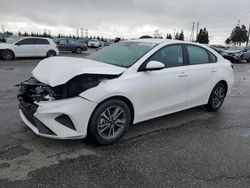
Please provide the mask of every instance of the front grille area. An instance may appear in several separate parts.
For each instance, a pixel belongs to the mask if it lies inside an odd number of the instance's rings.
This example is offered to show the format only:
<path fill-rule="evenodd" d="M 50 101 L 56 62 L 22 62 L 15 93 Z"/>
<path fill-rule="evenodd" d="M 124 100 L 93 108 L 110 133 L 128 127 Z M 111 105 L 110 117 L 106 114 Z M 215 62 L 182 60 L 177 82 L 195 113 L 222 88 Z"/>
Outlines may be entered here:
<path fill-rule="evenodd" d="M 31 124 L 37 128 L 40 133 L 51 135 L 56 135 L 55 133 L 48 128 L 40 121 L 36 118 L 35 119 L 34 114 L 37 110 L 38 109 L 38 105 L 33 102 L 37 102 L 37 98 L 38 96 L 36 95 L 37 91 L 36 91 L 38 87 L 42 86 L 42 83 L 40 83 L 36 80 L 33 77 L 25 82 L 23 82 L 20 84 L 20 88 L 18 96 L 17 96 L 19 104 L 19 108 L 22 112 L 22 113 L 25 117 Z"/>

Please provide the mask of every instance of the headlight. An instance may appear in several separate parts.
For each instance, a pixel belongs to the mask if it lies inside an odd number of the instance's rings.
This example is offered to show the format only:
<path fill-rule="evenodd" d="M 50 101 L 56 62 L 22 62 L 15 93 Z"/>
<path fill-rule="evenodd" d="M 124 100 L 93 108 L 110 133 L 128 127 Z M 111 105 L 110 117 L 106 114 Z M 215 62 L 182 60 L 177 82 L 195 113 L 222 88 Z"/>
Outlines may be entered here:
<path fill-rule="evenodd" d="M 240 51 L 239 53 L 236 53 L 233 55 L 237 57 L 241 55 Z"/>

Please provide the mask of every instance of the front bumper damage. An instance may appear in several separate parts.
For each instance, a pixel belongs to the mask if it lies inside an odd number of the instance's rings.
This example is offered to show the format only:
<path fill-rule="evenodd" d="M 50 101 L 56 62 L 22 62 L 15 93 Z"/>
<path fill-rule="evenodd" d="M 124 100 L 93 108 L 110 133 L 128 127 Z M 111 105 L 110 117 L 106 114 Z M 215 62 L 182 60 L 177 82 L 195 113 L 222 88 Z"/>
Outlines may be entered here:
<path fill-rule="evenodd" d="M 85 138 L 87 134 L 87 129 L 89 120 L 93 111 L 97 105 L 96 103 L 80 97 L 76 97 L 64 99 L 60 99 L 59 95 L 55 94 L 52 96 L 45 93 L 40 93 L 41 87 L 50 87 L 33 80 L 29 80 L 20 84 L 20 91 L 18 95 L 19 109 L 20 115 L 24 123 L 30 128 L 38 135 L 51 138 L 62 139 L 78 139 Z M 58 96 L 59 98 L 58 100 L 50 100 L 55 97 Z"/>

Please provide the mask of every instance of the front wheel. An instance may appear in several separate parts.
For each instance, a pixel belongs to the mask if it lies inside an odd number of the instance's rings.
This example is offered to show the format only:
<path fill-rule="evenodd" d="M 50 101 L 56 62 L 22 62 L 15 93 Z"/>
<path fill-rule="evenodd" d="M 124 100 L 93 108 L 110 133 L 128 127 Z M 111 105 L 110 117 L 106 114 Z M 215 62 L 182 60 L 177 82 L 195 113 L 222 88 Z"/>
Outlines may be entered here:
<path fill-rule="evenodd" d="M 14 58 L 14 54 L 11 50 L 7 49 L 6 49 L 2 51 L 2 58 L 5 60 L 10 60 Z"/>
<path fill-rule="evenodd" d="M 102 103 L 99 107 L 98 105 L 97 109 L 94 112 L 91 118 L 89 126 L 89 133 L 91 137 L 92 138 L 100 145 L 105 145 L 112 144 L 118 141 L 124 134 L 130 123 L 131 117 L 130 109 L 126 103 L 120 100 L 114 99 Z"/>
<path fill-rule="evenodd" d="M 227 92 L 226 89 L 225 85 L 221 83 L 218 83 L 214 88 L 211 93 L 208 103 L 206 106 L 207 110 L 211 111 L 215 111 L 219 110 L 219 109 L 222 105 Z"/>

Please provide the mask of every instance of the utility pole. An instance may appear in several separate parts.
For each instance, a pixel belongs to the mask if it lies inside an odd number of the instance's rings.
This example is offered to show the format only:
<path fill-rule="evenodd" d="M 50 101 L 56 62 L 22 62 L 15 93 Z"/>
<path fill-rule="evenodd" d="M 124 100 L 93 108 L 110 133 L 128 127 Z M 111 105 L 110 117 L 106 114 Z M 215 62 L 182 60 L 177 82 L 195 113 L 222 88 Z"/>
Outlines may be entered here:
<path fill-rule="evenodd" d="M 248 47 L 249 40 L 250 32 L 250 24 L 249 27 L 247 38 L 246 47 Z"/>
<path fill-rule="evenodd" d="M 199 30 L 199 22 L 197 22 L 197 26 L 196 37 L 196 41 L 197 39 L 197 38 Z"/>
<path fill-rule="evenodd" d="M 88 29 L 85 29 L 85 37 L 88 38 Z"/>
<path fill-rule="evenodd" d="M 237 25 L 240 26 L 240 21 L 239 19 Z"/>
<path fill-rule="evenodd" d="M 84 32 L 84 28 L 80 28 L 81 34 L 81 38 L 83 38 Z"/>
<path fill-rule="evenodd" d="M 190 37 L 190 38 L 191 43 L 194 39 L 194 34 L 195 22 L 193 22 L 192 25 L 192 29 Z"/>

